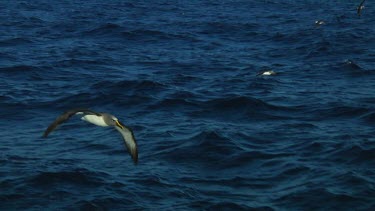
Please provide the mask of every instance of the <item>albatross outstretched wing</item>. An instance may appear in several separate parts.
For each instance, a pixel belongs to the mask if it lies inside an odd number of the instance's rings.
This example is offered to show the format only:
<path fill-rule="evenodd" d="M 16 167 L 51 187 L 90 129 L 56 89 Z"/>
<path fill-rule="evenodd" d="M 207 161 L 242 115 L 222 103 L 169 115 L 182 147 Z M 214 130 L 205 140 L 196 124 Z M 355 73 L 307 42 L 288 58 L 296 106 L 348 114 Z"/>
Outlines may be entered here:
<path fill-rule="evenodd" d="M 120 123 L 123 128 L 116 126 L 115 127 L 121 134 L 125 142 L 126 148 L 127 146 L 128 151 L 132 158 L 135 164 L 137 164 L 138 160 L 138 154 L 137 145 L 136 141 L 134 137 L 133 131 L 129 128 Z"/>
<path fill-rule="evenodd" d="M 58 125 L 64 122 L 69 119 L 69 118 L 75 114 L 93 114 L 99 116 L 102 114 L 95 112 L 88 109 L 73 109 L 68 111 L 67 111 L 58 117 L 57 117 L 55 121 L 49 125 L 49 126 L 45 131 L 43 135 L 44 138 L 48 136 L 48 134 L 54 130 Z"/>

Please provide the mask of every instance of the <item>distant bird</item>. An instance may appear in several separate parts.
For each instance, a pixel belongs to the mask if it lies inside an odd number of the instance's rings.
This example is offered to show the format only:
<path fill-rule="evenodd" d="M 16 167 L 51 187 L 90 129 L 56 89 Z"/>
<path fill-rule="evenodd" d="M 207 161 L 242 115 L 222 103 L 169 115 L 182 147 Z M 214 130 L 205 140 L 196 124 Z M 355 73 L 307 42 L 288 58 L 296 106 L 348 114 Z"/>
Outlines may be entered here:
<path fill-rule="evenodd" d="M 315 22 L 316 27 L 317 26 L 323 25 L 326 23 L 322 20 L 318 20 L 316 21 Z"/>
<path fill-rule="evenodd" d="M 258 76 L 263 75 L 264 76 L 277 75 L 275 74 L 277 73 L 272 70 L 265 70 L 260 72 L 256 75 Z"/>
<path fill-rule="evenodd" d="M 361 13 L 364 8 L 364 4 L 365 0 L 362 0 L 362 1 L 358 7 L 357 8 L 357 13 L 359 17 L 361 17 Z"/>
<path fill-rule="evenodd" d="M 351 60 L 347 60 L 346 59 L 345 64 L 352 68 L 357 69 L 362 69 L 360 66 L 353 61 Z"/>
<path fill-rule="evenodd" d="M 98 126 L 106 127 L 107 126 L 112 126 L 120 132 L 125 142 L 125 144 L 135 164 L 137 164 L 138 160 L 138 155 L 137 144 L 133 133 L 131 129 L 127 127 L 122 123 L 114 116 L 110 114 L 106 113 L 101 113 L 97 112 L 87 109 L 74 109 L 67 111 L 55 119 L 57 120 L 50 124 L 48 128 L 44 131 L 43 137 L 46 138 L 50 132 L 52 132 L 58 125 L 63 123 L 75 114 L 79 115 L 83 115 L 81 119 L 85 121 L 89 122 Z"/>

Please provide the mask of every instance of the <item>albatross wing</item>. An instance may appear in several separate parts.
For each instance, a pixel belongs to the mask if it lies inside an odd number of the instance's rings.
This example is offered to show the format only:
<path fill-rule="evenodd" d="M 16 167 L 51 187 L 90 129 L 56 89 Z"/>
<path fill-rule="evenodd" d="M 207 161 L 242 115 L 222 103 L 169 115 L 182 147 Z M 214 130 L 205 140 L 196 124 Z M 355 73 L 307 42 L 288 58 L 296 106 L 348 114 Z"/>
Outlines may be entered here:
<path fill-rule="evenodd" d="M 123 128 L 118 127 L 120 126 L 115 126 L 115 127 L 121 134 L 125 142 L 125 144 L 135 164 L 137 164 L 138 160 L 138 153 L 136 140 L 135 140 L 133 132 L 130 128 L 123 126 Z M 123 125 L 122 123 L 121 125 Z"/>
<path fill-rule="evenodd" d="M 360 4 L 357 8 L 357 12 L 358 16 L 361 16 L 361 12 L 363 8 L 363 3 L 364 5 L 365 0 L 362 0 Z"/>
<path fill-rule="evenodd" d="M 55 121 L 49 125 L 49 126 L 45 131 L 43 135 L 44 138 L 48 136 L 48 134 L 54 130 L 58 125 L 64 122 L 69 119 L 69 118 L 75 114 L 92 114 L 100 116 L 101 114 L 98 113 L 87 109 L 73 109 L 68 111 L 67 111 L 58 117 L 57 117 Z"/>

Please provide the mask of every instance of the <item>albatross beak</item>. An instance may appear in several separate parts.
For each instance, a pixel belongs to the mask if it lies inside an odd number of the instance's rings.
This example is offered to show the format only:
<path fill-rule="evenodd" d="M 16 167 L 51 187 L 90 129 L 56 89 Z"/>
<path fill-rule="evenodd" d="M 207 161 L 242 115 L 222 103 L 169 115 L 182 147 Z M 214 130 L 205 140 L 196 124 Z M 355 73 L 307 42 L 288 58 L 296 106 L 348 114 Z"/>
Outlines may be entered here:
<path fill-rule="evenodd" d="M 117 119 L 116 122 L 116 126 L 121 127 L 119 128 L 124 129 L 124 127 Z"/>

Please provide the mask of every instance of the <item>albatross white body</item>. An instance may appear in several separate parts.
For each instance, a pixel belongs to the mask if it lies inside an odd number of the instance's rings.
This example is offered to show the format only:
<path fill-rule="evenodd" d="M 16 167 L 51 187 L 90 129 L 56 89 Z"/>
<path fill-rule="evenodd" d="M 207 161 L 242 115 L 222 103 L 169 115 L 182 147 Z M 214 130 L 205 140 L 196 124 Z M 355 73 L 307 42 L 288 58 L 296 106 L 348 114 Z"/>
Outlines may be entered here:
<path fill-rule="evenodd" d="M 101 126 L 103 127 L 110 126 L 104 121 L 103 116 L 91 115 L 84 115 L 84 116 L 80 118 L 83 120 L 89 122 L 98 126 Z"/>

